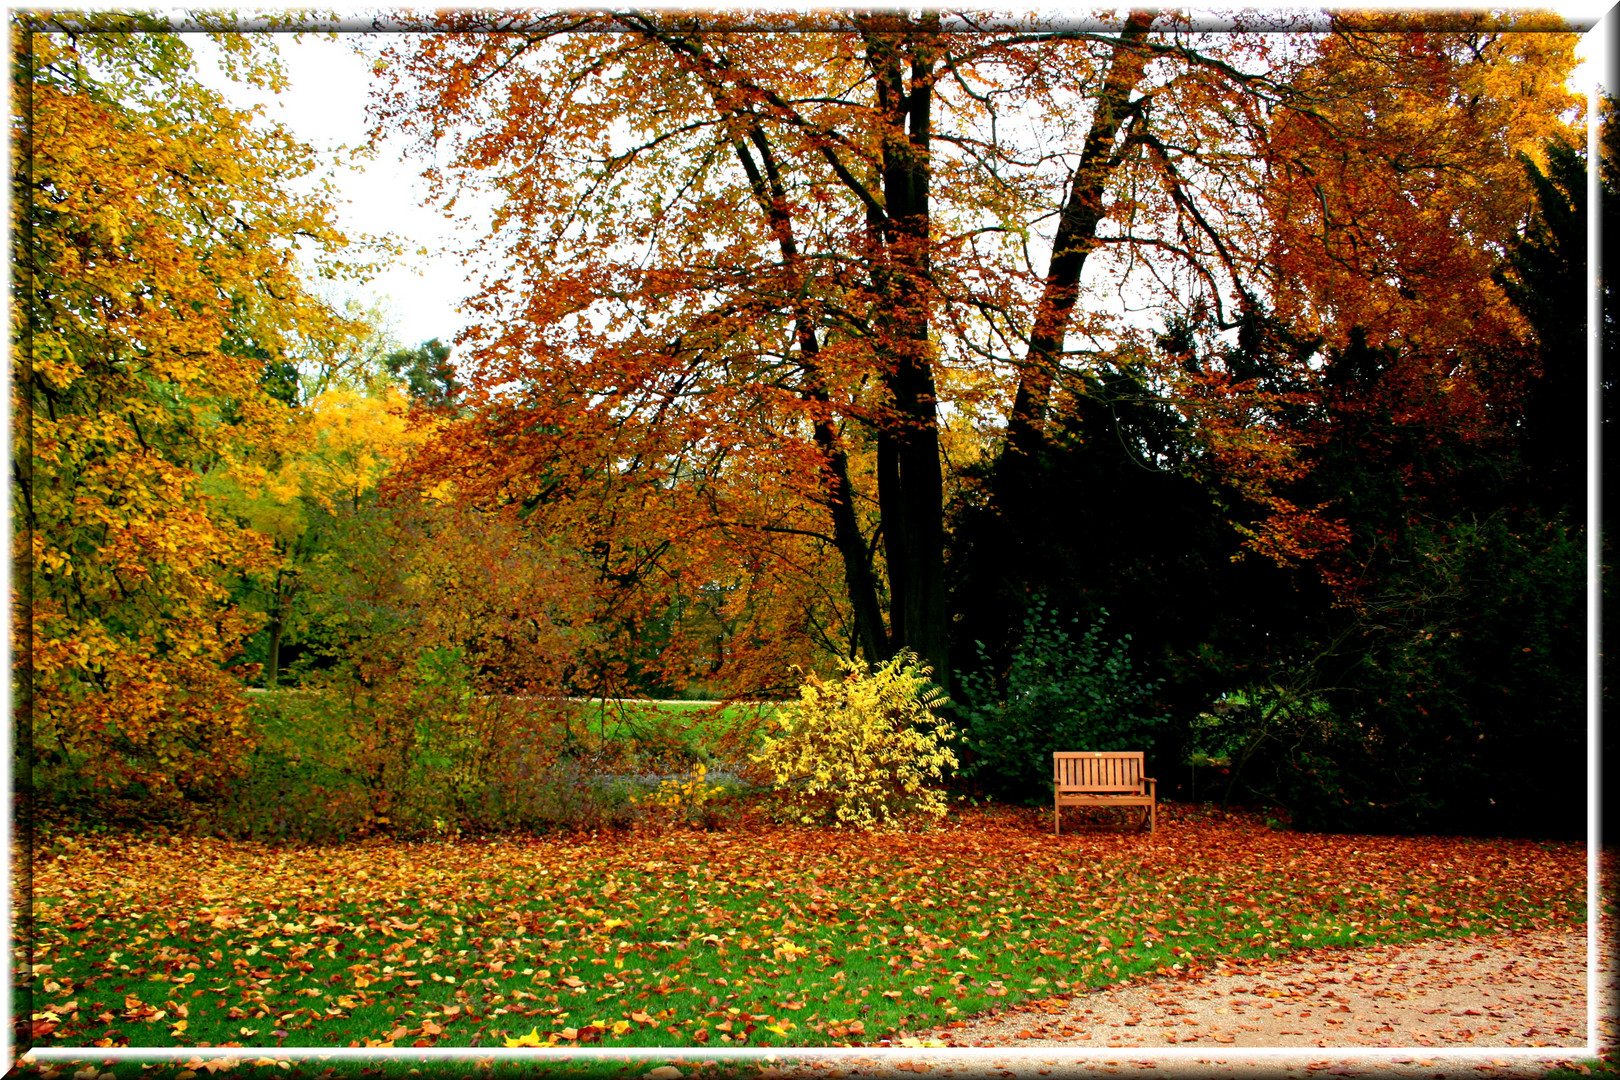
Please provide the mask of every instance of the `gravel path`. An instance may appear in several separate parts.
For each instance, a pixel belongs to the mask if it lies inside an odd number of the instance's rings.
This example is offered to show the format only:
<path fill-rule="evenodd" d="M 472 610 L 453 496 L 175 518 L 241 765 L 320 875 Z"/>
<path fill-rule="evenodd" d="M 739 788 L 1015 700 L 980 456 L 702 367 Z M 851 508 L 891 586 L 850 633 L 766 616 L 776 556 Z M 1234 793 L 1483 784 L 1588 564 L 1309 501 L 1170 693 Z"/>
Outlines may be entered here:
<path fill-rule="evenodd" d="M 1183 979 L 1155 979 L 1109 991 L 1085 994 L 1065 1003 L 981 1018 L 942 1033 L 952 1044 L 1066 1046 L 1081 1043 L 1126 1047 L 1189 1045 L 1253 1047 L 1484 1047 L 1551 1047 L 1584 1045 L 1586 1036 L 1586 943 L 1583 935 L 1564 929 L 1354 950 L 1313 950 L 1309 954 Z"/>
<path fill-rule="evenodd" d="M 1584 932 L 1553 929 L 1358 950 L 1315 950 L 1279 960 L 1224 967 L 1201 975 L 1143 980 L 1126 986 L 1011 1008 L 920 1034 L 949 1046 L 806 1062 L 777 1070 L 779 1076 L 882 1077 L 928 1073 L 955 1078 L 1135 1074 L 1180 1078 L 1309 1076 L 1315 1075 L 1533 1078 L 1561 1063 L 1592 1056 L 1585 1051 L 1587 944 Z M 1616 943 L 1611 925 L 1600 958 L 1600 1043 L 1614 1047 L 1620 983 L 1613 959 Z"/>

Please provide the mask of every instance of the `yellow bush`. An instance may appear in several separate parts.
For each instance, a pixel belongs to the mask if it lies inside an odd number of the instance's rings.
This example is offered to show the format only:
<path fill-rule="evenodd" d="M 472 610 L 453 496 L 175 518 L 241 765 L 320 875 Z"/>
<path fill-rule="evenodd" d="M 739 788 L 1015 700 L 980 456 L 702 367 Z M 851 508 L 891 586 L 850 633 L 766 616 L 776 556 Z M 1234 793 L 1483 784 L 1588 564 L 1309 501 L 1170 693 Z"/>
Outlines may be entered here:
<path fill-rule="evenodd" d="M 947 811 L 944 793 L 924 787 L 958 764 L 947 744 L 956 736 L 951 725 L 931 711 L 944 700 L 940 690 L 927 684 L 930 667 L 919 666 L 915 654 L 905 650 L 870 673 L 853 661 L 844 662 L 844 677 L 828 683 L 811 674 L 801 687 L 799 701 L 777 711 L 777 735 L 767 739 L 752 761 L 764 767 L 801 822 L 868 829 L 917 817 L 937 819 Z"/>

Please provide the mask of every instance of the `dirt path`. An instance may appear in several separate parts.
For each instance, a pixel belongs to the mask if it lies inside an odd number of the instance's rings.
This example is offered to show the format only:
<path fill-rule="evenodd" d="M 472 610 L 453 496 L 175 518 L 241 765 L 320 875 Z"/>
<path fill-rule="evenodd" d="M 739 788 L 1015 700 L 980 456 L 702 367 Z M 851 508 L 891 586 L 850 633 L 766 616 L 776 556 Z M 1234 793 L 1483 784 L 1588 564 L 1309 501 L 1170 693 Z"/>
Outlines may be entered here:
<path fill-rule="evenodd" d="M 949 1046 L 809 1063 L 778 1071 L 781 1076 L 885 1077 L 925 1072 L 954 1077 L 1145 1075 L 1182 1078 L 1328 1075 L 1537 1078 L 1555 1065 L 1585 1057 L 1587 938 L 1575 930 L 1543 930 L 1359 950 L 1317 950 L 1285 959 L 1229 966 L 1197 976 L 1143 980 L 1127 986 L 1012 1008 L 921 1034 Z M 1615 942 L 1611 927 L 1600 957 L 1600 1042 L 1614 1047 L 1620 983 L 1613 960 Z"/>

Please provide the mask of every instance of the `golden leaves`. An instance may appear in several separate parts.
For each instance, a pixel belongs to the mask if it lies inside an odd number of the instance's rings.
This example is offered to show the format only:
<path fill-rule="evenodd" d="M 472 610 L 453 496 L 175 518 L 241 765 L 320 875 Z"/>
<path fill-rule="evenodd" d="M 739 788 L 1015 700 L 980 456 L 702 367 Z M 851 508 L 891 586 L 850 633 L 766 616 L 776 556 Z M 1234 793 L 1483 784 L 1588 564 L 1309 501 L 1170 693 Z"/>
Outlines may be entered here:
<path fill-rule="evenodd" d="M 1519 319 L 1490 280 L 1490 271 L 1531 205 L 1532 194 L 1517 155 L 1524 152 L 1539 160 L 1545 140 L 1575 135 L 1565 119 L 1580 106 L 1566 82 L 1574 64 L 1574 33 L 1518 32 L 1517 25 L 1479 34 L 1357 29 L 1353 19 L 1338 33 L 1326 36 L 1293 82 L 1291 108 L 1280 111 L 1269 136 L 1274 175 L 1266 194 L 1277 259 L 1277 310 L 1300 327 L 1341 342 L 1357 323 L 1374 332 L 1376 344 L 1389 334 L 1439 353 L 1513 330 Z"/>
<path fill-rule="evenodd" d="M 247 743 L 239 674 L 228 669 L 254 620 L 227 603 L 232 577 L 267 564 L 266 539 L 243 529 L 201 493 L 198 472 L 277 439 L 286 408 L 259 387 L 265 364 L 283 357 L 301 325 L 326 319 L 325 308 L 300 285 L 292 240 L 305 236 L 330 252 L 341 242 L 318 200 L 289 194 L 282 179 L 305 170 L 308 153 L 191 79 L 179 39 L 162 35 L 57 36 L 24 30 L 14 36 L 14 48 L 33 47 L 14 86 L 16 111 L 26 104 L 34 120 L 24 152 L 32 187 L 12 201 L 14 258 L 25 285 L 17 310 L 26 330 L 14 380 L 31 408 L 36 454 L 17 463 L 17 502 L 34 532 L 35 738 L 106 786 L 138 781 L 159 797 L 228 774 Z"/>

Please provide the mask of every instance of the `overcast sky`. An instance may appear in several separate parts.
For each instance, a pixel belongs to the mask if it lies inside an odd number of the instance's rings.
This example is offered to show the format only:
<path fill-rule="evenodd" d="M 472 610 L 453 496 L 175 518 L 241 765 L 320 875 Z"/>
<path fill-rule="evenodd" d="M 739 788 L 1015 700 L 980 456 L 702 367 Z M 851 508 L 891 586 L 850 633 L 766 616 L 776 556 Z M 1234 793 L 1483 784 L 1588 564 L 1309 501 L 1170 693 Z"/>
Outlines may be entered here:
<path fill-rule="evenodd" d="M 263 103 L 267 118 L 284 122 L 294 134 L 336 165 L 333 174 L 339 193 L 337 215 L 340 226 L 349 234 L 394 235 L 404 248 L 383 274 L 352 292 L 361 301 L 384 300 L 394 318 L 393 331 L 402 344 L 413 345 L 437 336 L 448 344 L 466 322 L 454 309 L 470 290 L 461 261 L 447 253 L 457 239 L 452 225 L 439 213 L 427 207 L 421 160 L 401 160 L 401 144 L 385 145 L 363 169 L 348 169 L 349 151 L 364 145 L 367 138 L 366 107 L 373 78 L 368 60 L 355 51 L 357 43 L 377 40 L 352 34 L 331 39 L 275 34 L 291 86 L 279 95 L 259 93 L 212 77 L 207 41 L 194 38 L 204 78 L 241 104 Z"/>
<path fill-rule="evenodd" d="M 420 160 L 401 160 L 402 146 L 385 146 L 363 170 L 338 169 L 335 177 L 340 193 L 338 215 L 341 226 L 351 233 L 394 234 L 405 248 L 389 270 L 355 292 L 361 300 L 384 299 L 394 319 L 392 329 L 402 344 L 412 345 L 436 336 L 449 343 L 466 322 L 455 308 L 470 291 L 466 270 L 459 259 L 448 253 L 458 240 L 453 226 L 435 211 L 426 207 Z M 295 135 L 329 156 L 364 144 L 367 134 L 365 110 L 373 78 L 368 60 L 355 52 L 356 41 L 377 40 L 353 35 L 332 40 L 276 35 L 291 85 L 282 95 L 254 95 L 238 87 L 231 90 L 232 97 L 244 102 L 264 101 L 268 116 L 286 123 Z M 1608 0 L 1557 7 L 1569 17 L 1591 19 L 1608 9 Z M 1590 59 L 1606 34 L 1600 31 L 1586 34 L 1581 53 Z M 206 65 L 207 48 L 197 50 Z"/>

